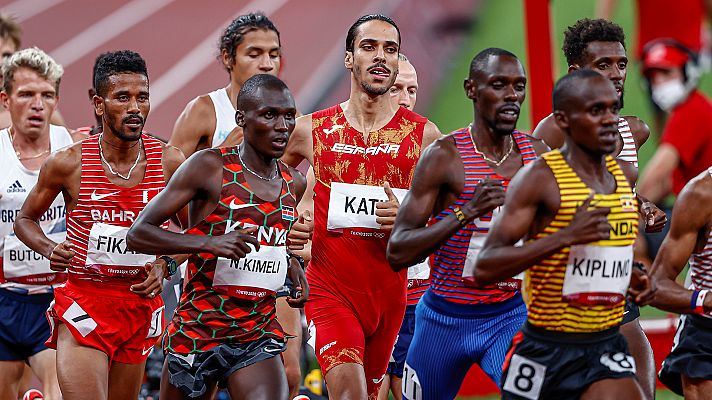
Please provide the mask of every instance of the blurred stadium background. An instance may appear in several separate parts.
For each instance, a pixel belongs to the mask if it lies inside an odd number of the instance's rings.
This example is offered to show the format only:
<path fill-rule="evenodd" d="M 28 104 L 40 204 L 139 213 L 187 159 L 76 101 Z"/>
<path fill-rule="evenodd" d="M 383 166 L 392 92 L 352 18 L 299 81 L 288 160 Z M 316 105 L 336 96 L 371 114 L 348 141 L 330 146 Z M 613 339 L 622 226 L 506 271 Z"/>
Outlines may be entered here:
<path fill-rule="evenodd" d="M 348 26 L 360 15 L 377 12 L 392 15 L 402 31 L 402 50 L 417 68 L 420 86 L 417 111 L 431 119 L 445 132 L 464 126 L 472 120 L 472 103 L 465 98 L 462 87 L 472 56 L 485 47 L 501 47 L 516 53 L 527 65 L 524 0 L 368 0 L 357 2 L 321 0 L 212 0 L 208 2 L 185 0 L 14 0 L 1 0 L 0 12 L 14 14 L 23 26 L 23 47 L 37 46 L 47 51 L 66 68 L 62 83 L 60 109 L 70 128 L 93 124 L 93 117 L 87 92 L 91 84 L 91 69 L 96 55 L 108 50 L 131 49 L 141 53 L 147 59 L 151 81 L 151 112 L 147 121 L 147 130 L 168 139 L 175 120 L 190 99 L 226 84 L 227 74 L 216 60 L 218 38 L 223 29 L 236 15 L 262 10 L 274 21 L 281 33 L 283 52 L 283 78 L 295 94 L 298 107 L 303 114 L 343 100 L 348 96 L 348 75 L 343 66 L 344 39 Z M 630 58 L 624 114 L 638 116 L 645 121 L 651 121 L 651 112 L 641 84 L 638 61 L 633 57 L 636 23 L 635 0 L 619 0 L 612 19 L 625 29 Z M 561 76 L 568 69 L 560 49 L 564 29 L 578 19 L 595 16 L 596 0 L 550 0 L 554 76 Z M 658 328 L 662 342 L 659 352 L 668 350 L 674 322 L 663 312 L 645 308 L 642 317 L 655 320 L 646 324 Z M 463 388 L 463 399 L 497 398 L 471 396 L 476 393 L 491 393 L 493 386 L 479 375 L 472 375 Z M 642 170 L 655 148 L 659 133 L 655 131 L 640 154 Z M 518 125 L 520 130 L 529 131 L 538 121 L 531 121 L 528 98 Z M 707 74 L 702 78 L 701 87 L 706 94 L 712 92 L 712 78 Z M 658 399 L 679 398 L 661 389 Z"/>

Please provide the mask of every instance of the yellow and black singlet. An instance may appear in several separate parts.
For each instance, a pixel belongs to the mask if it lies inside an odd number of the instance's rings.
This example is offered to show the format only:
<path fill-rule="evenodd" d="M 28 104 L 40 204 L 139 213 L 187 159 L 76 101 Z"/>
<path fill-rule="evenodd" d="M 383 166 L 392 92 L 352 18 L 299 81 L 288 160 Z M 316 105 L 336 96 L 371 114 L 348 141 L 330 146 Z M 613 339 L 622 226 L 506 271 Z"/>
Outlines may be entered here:
<path fill-rule="evenodd" d="M 638 227 L 637 201 L 626 178 L 614 158 L 606 155 L 606 167 L 615 178 L 616 188 L 612 194 L 595 194 L 588 209 L 610 207 L 610 212 L 607 217 L 611 230 L 609 239 L 591 243 L 566 247 L 527 270 L 525 282 L 525 298 L 528 308 L 528 323 L 547 330 L 563 332 L 598 332 L 618 325 L 623 317 L 625 296 L 632 272 L 633 251 L 632 246 L 637 235 Z M 534 240 L 543 238 L 567 227 L 572 220 L 578 208 L 589 196 L 593 189 L 586 186 L 564 158 L 559 150 L 554 150 L 542 156 L 554 175 L 560 192 L 560 208 L 551 223 L 541 232 L 535 236 Z"/>

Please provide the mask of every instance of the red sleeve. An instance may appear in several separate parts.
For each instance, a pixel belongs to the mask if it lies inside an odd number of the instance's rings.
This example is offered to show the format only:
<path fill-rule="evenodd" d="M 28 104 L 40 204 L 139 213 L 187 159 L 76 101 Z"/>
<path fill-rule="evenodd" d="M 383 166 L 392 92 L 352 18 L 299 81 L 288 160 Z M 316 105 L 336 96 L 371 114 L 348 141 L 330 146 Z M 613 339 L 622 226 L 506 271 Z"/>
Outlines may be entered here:
<path fill-rule="evenodd" d="M 701 135 L 697 125 L 698 117 L 695 116 L 698 108 L 695 103 L 691 102 L 682 105 L 671 114 L 665 126 L 661 140 L 661 143 L 666 143 L 671 145 L 677 150 L 680 160 L 680 164 L 688 166 L 694 164 L 696 155 L 703 145 L 705 140 L 704 135 Z"/>

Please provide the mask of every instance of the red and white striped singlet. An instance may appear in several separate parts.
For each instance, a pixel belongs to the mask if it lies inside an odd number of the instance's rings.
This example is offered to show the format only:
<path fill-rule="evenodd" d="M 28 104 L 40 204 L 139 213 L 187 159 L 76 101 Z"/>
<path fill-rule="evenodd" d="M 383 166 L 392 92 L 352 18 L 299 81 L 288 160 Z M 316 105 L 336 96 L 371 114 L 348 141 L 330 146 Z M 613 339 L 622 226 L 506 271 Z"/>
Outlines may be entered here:
<path fill-rule="evenodd" d="M 77 204 L 72 211 L 67 214 L 67 239 L 74 243 L 76 254 L 72 260 L 69 270 L 69 280 L 82 279 L 126 285 L 145 279 L 146 275 L 144 264 L 157 257 L 133 252 L 126 249 L 126 233 L 137 216 L 151 199 L 159 193 L 165 186 L 162 164 L 162 142 L 148 135 L 142 133 L 142 140 L 147 163 L 143 180 L 138 184 L 129 188 L 120 187 L 109 181 L 103 169 L 98 144 L 101 135 L 92 136 L 82 142 L 81 182 Z"/>

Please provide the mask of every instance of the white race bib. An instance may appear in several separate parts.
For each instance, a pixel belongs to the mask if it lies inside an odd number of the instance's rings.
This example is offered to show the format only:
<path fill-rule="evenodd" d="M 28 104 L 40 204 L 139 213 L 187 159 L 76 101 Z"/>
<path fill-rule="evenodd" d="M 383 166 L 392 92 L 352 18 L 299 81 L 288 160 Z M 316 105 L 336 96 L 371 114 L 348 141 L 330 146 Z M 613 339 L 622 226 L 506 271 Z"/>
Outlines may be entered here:
<path fill-rule="evenodd" d="M 121 227 L 97 222 L 93 224 L 90 234 L 88 244 L 87 255 L 85 264 L 87 268 L 105 276 L 124 278 L 135 278 L 141 275 L 145 270 L 145 264 L 156 260 L 156 256 L 134 252 L 127 249 L 126 238 L 129 227 Z"/>
<path fill-rule="evenodd" d="M 591 305 L 597 304 L 612 305 L 619 303 L 624 299 L 631 279 L 633 258 L 633 245 L 620 246 L 571 245 L 563 286 L 562 295 L 564 300 L 577 303 Z"/>
<path fill-rule="evenodd" d="M 213 287 L 218 291 L 232 296 L 255 299 L 264 297 L 280 289 L 284 284 L 287 271 L 287 246 L 272 246 L 260 245 L 259 251 L 252 251 L 243 258 L 235 260 L 219 257 L 217 261 L 213 282 Z"/>
<path fill-rule="evenodd" d="M 52 282 L 56 276 L 56 272 L 51 270 L 49 260 L 29 248 L 14 235 L 7 235 L 5 238 L 3 254 L 3 270 L 5 279 L 16 282 L 28 284 L 47 284 Z M 56 232 L 58 233 L 47 234 L 47 238 L 59 244 L 65 240 L 66 232 Z"/>
<path fill-rule="evenodd" d="M 332 182 L 331 186 L 327 224 L 327 229 L 331 230 L 349 228 L 370 228 L 377 229 L 381 227 L 376 222 L 376 203 L 389 200 L 383 187 Z M 401 203 L 407 193 L 407 189 L 402 189 L 392 188 L 393 192 Z"/>
<path fill-rule="evenodd" d="M 422 262 L 408 268 L 408 272 L 407 276 L 409 280 L 416 279 L 423 280 L 429 278 L 430 274 L 430 268 L 428 258 Z"/>
<path fill-rule="evenodd" d="M 497 207 L 492 212 L 492 216 L 490 220 L 475 219 L 472 223 L 478 228 L 486 228 L 487 232 L 481 232 L 475 231 L 472 235 L 468 246 L 468 250 L 462 274 L 466 281 L 471 280 L 474 275 L 474 266 L 479 255 L 482 249 L 491 225 L 494 220 L 501 212 L 501 207 Z M 513 291 L 519 290 L 524 276 L 523 272 L 514 277 L 495 284 L 499 289 Z M 521 241 L 516 244 L 516 246 L 521 246 Z"/>

